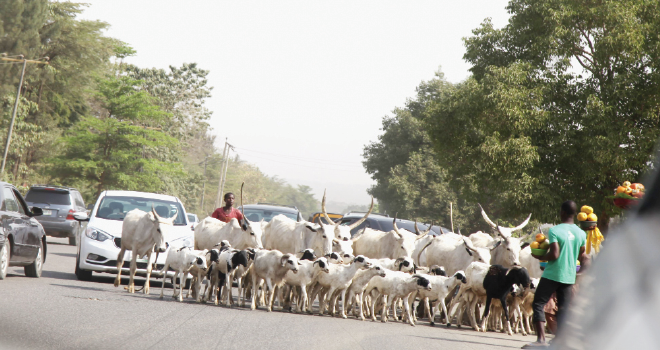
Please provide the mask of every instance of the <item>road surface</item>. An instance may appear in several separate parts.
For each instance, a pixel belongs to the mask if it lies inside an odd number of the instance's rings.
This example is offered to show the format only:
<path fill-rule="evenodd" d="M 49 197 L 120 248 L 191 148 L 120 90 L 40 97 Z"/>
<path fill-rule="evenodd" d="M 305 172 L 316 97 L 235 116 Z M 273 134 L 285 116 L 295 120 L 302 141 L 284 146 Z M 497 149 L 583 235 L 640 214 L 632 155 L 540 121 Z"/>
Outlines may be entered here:
<path fill-rule="evenodd" d="M 66 245 L 68 240 L 48 237 L 48 256 L 40 279 L 24 277 L 23 268 L 10 268 L 8 276 L 0 285 L 0 349 L 154 349 L 158 348 L 179 349 L 288 349 L 292 350 L 327 349 L 494 349 L 518 348 L 534 339 L 530 336 L 512 335 L 491 332 L 479 333 L 470 329 L 440 326 L 430 327 L 426 321 L 421 321 L 414 327 L 398 322 L 385 323 L 336 318 L 294 314 L 277 311 L 269 313 L 262 309 L 255 311 L 196 303 L 190 299 L 180 303 L 171 298 L 171 286 L 166 284 L 165 299 L 159 299 L 160 283 L 152 279 L 150 296 L 142 293 L 129 294 L 122 288 L 113 287 L 114 274 L 95 274 L 92 282 L 77 281 L 74 272 L 76 247 Z M 126 285 L 129 278 L 123 278 L 122 283 Z"/>

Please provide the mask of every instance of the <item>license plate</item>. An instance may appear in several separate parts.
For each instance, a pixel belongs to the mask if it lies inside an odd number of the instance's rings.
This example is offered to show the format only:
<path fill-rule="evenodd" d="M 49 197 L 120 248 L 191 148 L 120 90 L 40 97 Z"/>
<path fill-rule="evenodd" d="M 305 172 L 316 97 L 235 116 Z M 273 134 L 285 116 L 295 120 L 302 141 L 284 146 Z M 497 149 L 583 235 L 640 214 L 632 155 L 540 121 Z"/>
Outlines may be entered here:
<path fill-rule="evenodd" d="M 48 215 L 48 216 L 52 215 L 52 211 L 50 210 L 43 209 L 42 212 L 43 210 L 43 215 Z"/>

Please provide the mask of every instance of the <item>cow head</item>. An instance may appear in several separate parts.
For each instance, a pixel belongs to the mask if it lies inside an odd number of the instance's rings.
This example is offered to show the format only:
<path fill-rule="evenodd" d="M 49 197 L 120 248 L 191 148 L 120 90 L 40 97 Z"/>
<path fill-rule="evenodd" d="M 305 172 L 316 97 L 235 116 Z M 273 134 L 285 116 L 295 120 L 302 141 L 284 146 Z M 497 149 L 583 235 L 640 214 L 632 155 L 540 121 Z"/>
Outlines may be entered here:
<path fill-rule="evenodd" d="M 462 238 L 465 249 L 467 253 L 472 257 L 472 261 L 480 262 L 490 264 L 491 257 L 490 250 L 485 248 L 476 248 L 469 239 L 463 236 Z"/>
<path fill-rule="evenodd" d="M 325 257 L 321 257 L 314 261 L 313 266 L 317 266 L 320 271 L 327 273 L 329 273 L 329 265 L 328 261 Z"/>
<path fill-rule="evenodd" d="M 416 238 L 412 238 L 413 234 L 407 235 L 401 233 L 396 223 L 396 213 L 393 220 L 393 230 L 391 233 L 397 241 L 396 251 L 399 253 L 395 256 L 402 257 L 411 257 L 413 252 L 415 248 L 415 244 L 416 240 L 423 238 L 425 236 L 417 236 Z"/>
<path fill-rule="evenodd" d="M 281 257 L 280 261 L 281 267 L 286 267 L 292 271 L 293 273 L 297 273 L 298 271 L 298 261 L 295 255 L 289 254 L 285 254 Z"/>
<path fill-rule="evenodd" d="M 154 252 L 165 252 L 169 245 L 166 241 L 166 237 L 169 236 L 169 231 L 172 227 L 173 223 L 177 216 L 178 210 L 175 209 L 175 211 L 171 218 L 164 218 L 159 216 L 152 203 L 151 219 L 153 223 L 152 237 L 153 237 L 155 241 Z"/>
<path fill-rule="evenodd" d="M 243 232 L 247 235 L 248 246 L 260 249 L 264 248 L 263 247 L 262 241 L 263 225 L 263 220 L 260 222 L 252 222 L 247 219 L 244 213 L 243 202 L 243 193 L 244 181 L 241 186 L 240 197 L 241 212 L 243 217 L 240 223 L 240 227 Z"/>
<path fill-rule="evenodd" d="M 372 197 L 371 204 L 370 208 L 363 218 L 349 225 L 341 225 L 338 223 L 335 224 L 329 217 L 325 208 L 326 193 L 324 190 L 324 194 L 321 205 L 323 216 L 328 223 L 327 225 L 323 223 L 323 219 L 319 220 L 320 224 L 326 232 L 332 232 L 337 240 L 342 241 L 351 242 L 351 230 L 352 230 L 364 222 L 373 210 L 374 204 L 373 195 Z M 348 253 L 352 254 L 352 250 Z"/>
<path fill-rule="evenodd" d="M 492 228 L 496 230 L 500 238 L 500 242 L 499 240 L 492 249 L 495 264 L 500 264 L 506 267 L 516 266 L 520 266 L 520 262 L 519 258 L 521 247 L 521 242 L 519 238 L 512 237 L 512 232 L 523 229 L 528 223 L 531 217 L 530 213 L 525 221 L 518 226 L 513 228 L 506 228 L 492 222 L 481 205 L 479 204 L 483 218 Z"/>

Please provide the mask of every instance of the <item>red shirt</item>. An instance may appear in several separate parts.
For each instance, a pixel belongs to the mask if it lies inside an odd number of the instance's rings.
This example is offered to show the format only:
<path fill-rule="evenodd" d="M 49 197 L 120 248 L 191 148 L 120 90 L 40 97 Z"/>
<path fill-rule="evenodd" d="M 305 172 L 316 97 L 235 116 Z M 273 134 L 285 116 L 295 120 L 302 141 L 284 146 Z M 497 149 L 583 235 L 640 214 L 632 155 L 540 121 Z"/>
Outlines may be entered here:
<path fill-rule="evenodd" d="M 212 213 L 212 217 L 224 222 L 228 223 L 232 218 L 235 218 L 240 221 L 244 218 L 240 211 L 235 208 L 232 208 L 230 213 L 226 215 L 223 209 L 223 208 L 218 208 Z"/>

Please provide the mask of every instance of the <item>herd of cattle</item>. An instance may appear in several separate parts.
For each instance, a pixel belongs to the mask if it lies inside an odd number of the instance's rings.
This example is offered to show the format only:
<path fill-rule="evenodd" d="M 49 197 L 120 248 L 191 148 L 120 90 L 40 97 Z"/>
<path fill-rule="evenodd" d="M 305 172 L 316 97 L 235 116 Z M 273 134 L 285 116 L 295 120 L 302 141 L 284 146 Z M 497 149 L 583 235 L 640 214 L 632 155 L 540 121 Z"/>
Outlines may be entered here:
<path fill-rule="evenodd" d="M 413 304 L 418 300 L 432 326 L 440 308 L 448 327 L 456 315 L 456 323 L 460 328 L 465 312 L 470 325 L 477 331 L 502 330 L 510 335 L 520 329 L 523 335 L 530 333 L 531 305 L 535 286 L 542 273 L 538 261 L 531 256 L 530 248 L 511 233 L 526 227 L 529 217 L 518 227 L 507 228 L 494 224 L 481 208 L 483 217 L 496 233 L 496 237 L 480 232 L 467 236 L 448 232 L 437 236 L 428 235 L 431 230 L 411 232 L 397 227 L 395 217 L 393 231 L 387 232 L 366 228 L 351 237 L 350 231 L 362 223 L 372 211 L 374 202 L 365 216 L 349 226 L 333 223 L 326 214 L 324 193 L 322 209 L 326 223 L 297 222 L 280 214 L 267 223 L 233 219 L 227 223 L 208 217 L 195 227 L 194 248 L 170 247 L 163 271 L 174 270 L 180 281 L 186 281 L 188 274 L 194 276 L 185 298 L 192 296 L 198 302 L 212 302 L 233 306 L 232 283 L 237 282 L 238 300 L 242 306 L 251 298 L 251 309 L 255 310 L 258 304 L 271 312 L 276 297 L 282 309 L 291 310 L 293 303 L 298 312 L 312 313 L 314 303 L 318 298 L 318 313 L 335 315 L 337 310 L 344 319 L 349 313 L 363 320 L 368 317 L 386 322 L 392 316 L 414 326 L 418 316 Z M 115 287 L 119 285 L 124 251 L 133 251 L 128 292 L 134 292 L 135 259 L 139 255 L 151 258 L 152 252 L 163 253 L 168 247 L 164 237 L 172 221 L 161 217 L 153 209 L 149 214 L 135 209 L 125 216 Z M 174 297 L 183 300 L 183 283 L 176 289 L 176 278 L 172 277 Z M 149 293 L 150 263 L 143 292 Z M 159 296 L 163 297 L 164 282 Z"/>

